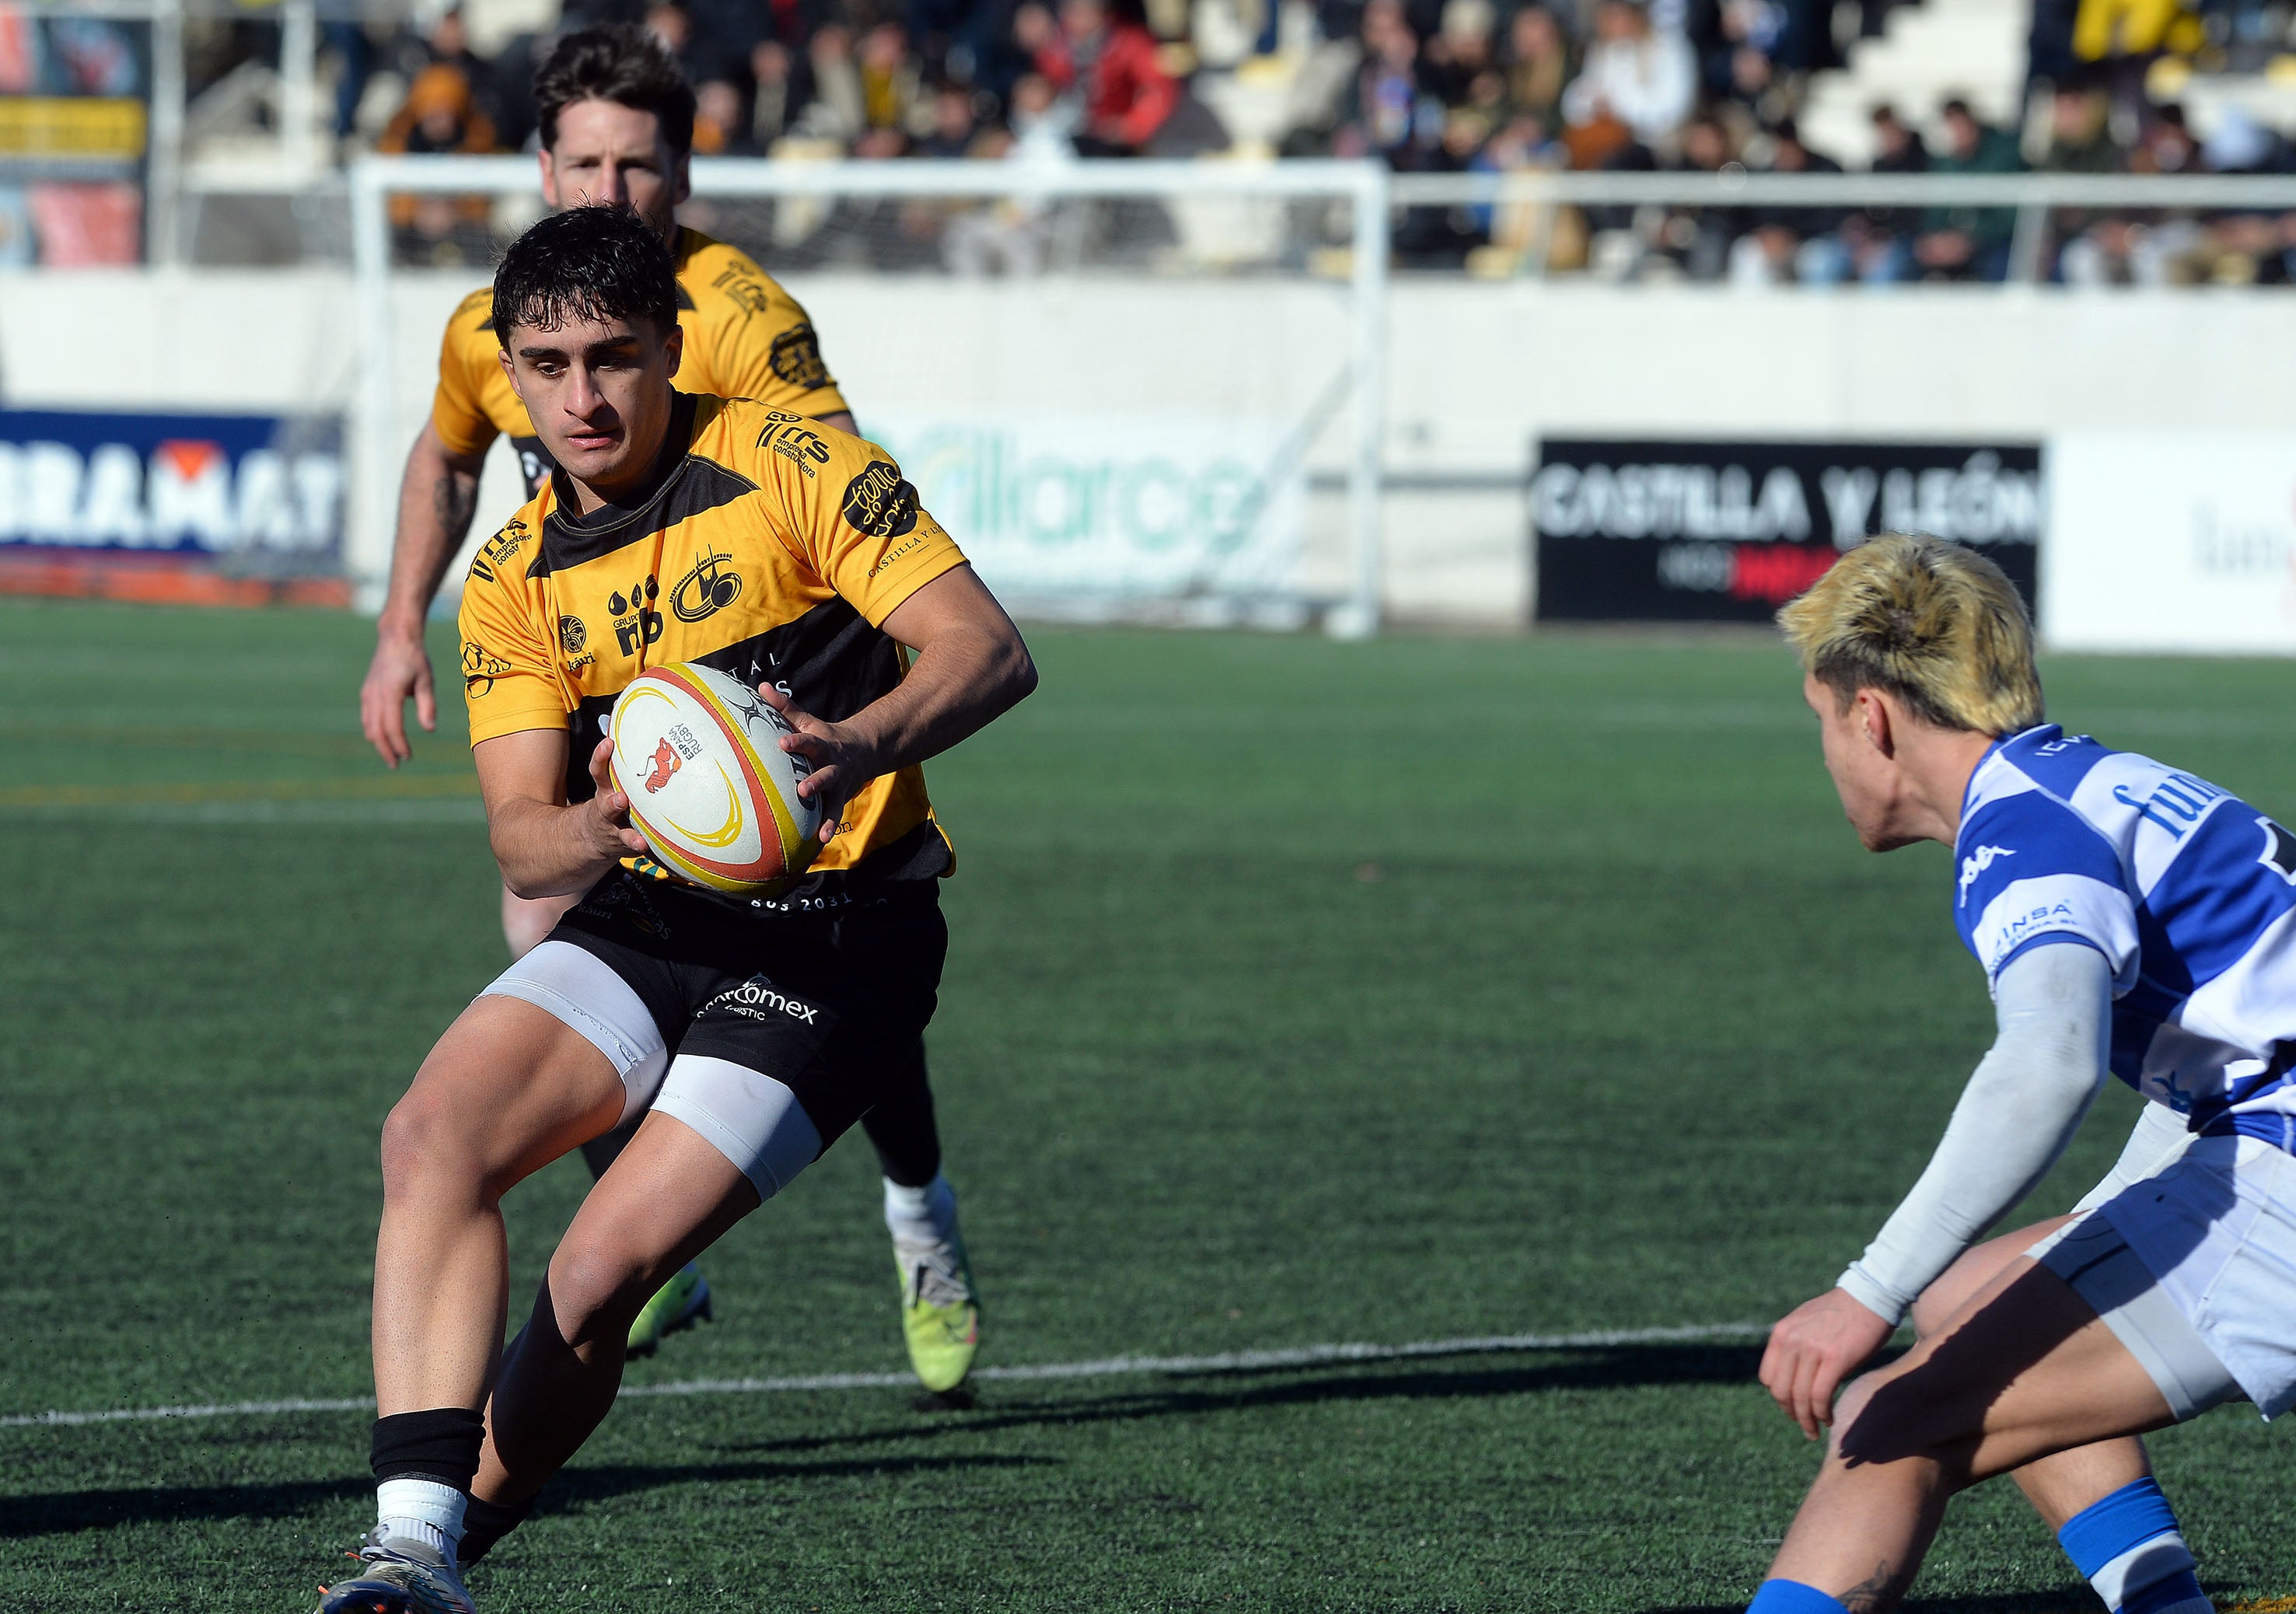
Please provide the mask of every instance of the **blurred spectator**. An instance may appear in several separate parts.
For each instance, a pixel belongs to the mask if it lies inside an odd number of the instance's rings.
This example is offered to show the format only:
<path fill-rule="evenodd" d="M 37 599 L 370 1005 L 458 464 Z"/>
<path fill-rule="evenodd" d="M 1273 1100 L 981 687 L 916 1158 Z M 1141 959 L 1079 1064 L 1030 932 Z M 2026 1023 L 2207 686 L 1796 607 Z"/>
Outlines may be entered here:
<path fill-rule="evenodd" d="M 909 52 L 907 36 L 898 24 L 882 20 L 867 30 L 857 53 L 865 121 L 869 129 L 909 131 L 919 97 L 919 75 Z"/>
<path fill-rule="evenodd" d="M 1595 38 L 1588 47 L 1581 71 L 1565 91 L 1561 107 L 1572 133 L 1568 137 L 1575 167 L 1595 167 L 1611 158 L 1630 141 L 1652 151 L 1669 142 L 1693 109 L 1696 88 L 1696 62 L 1689 45 L 1677 30 L 1656 29 L 1644 6 L 1634 0 L 1602 0 L 1596 13 Z"/>
<path fill-rule="evenodd" d="M 1636 273 L 1671 266 L 1695 282 L 1720 280 L 1727 266 L 1732 246 L 1743 225 L 1742 210 L 1727 207 L 1672 209 L 1660 223 L 1655 246 Z M 1710 113 L 1695 117 L 1682 129 L 1677 157 L 1663 167 L 1676 172 L 1717 174 L 1738 161 L 1738 154 L 1729 129 L 1719 118 Z"/>
<path fill-rule="evenodd" d="M 1364 58 L 1352 86 L 1354 97 L 1333 143 L 1334 154 L 1345 157 L 1382 156 L 1398 168 L 1412 166 L 1410 152 L 1414 146 L 1433 144 L 1440 135 L 1440 102 L 1423 94 L 1418 77 L 1419 45 L 1398 0 L 1369 0 L 1360 20 Z"/>
<path fill-rule="evenodd" d="M 1871 208 L 1851 211 L 1844 217 L 1835 234 L 1841 253 L 1829 280 L 1824 274 L 1827 265 L 1814 262 L 1812 280 L 1824 283 L 1852 279 L 1878 284 L 1906 277 L 1910 258 L 1909 236 L 1916 226 L 1919 214 L 1912 209 Z M 1930 168 L 1929 152 L 1919 131 L 1903 122 L 1894 108 L 1886 104 L 1874 107 L 1870 115 L 1876 147 L 1870 170 L 1877 174 L 1923 173 Z"/>
<path fill-rule="evenodd" d="M 1898 269 L 1908 278 L 2002 282 L 2006 276 L 2015 214 L 2013 209 L 1958 207 L 1927 209 Z M 1946 135 L 1945 150 L 1931 156 L 1931 172 L 1957 174 L 2017 173 L 2024 169 L 2014 136 L 1980 123 L 1967 103 L 1956 98 L 1944 102 L 1940 114 Z"/>
<path fill-rule="evenodd" d="M 775 142 L 794 128 L 809 98 L 810 63 L 803 63 L 777 38 L 758 42 L 751 50 L 750 62 L 753 85 L 749 143 L 758 152 L 769 152 Z"/>
<path fill-rule="evenodd" d="M 1060 92 L 1079 92 L 1084 111 L 1077 146 L 1087 155 L 1137 155 L 1148 147 L 1172 115 L 1181 96 L 1178 84 L 1159 64 L 1155 40 L 1136 16 L 1119 16 L 1109 0 L 1061 0 L 1057 24 L 1042 5 L 1030 1 L 1015 12 L 1014 34 L 1021 45 L 1030 53 L 1037 71 Z"/>
<path fill-rule="evenodd" d="M 2040 166 L 2044 171 L 2095 174 L 2118 172 L 2123 166 L 2123 158 L 2110 131 L 2111 103 L 2103 90 L 2069 83 L 2055 89 L 2050 102 L 2050 142 Z"/>
<path fill-rule="evenodd" d="M 476 105 L 470 83 L 459 67 L 437 61 L 417 74 L 400 109 L 377 143 L 382 152 L 430 153 L 484 153 L 496 149 L 494 127 Z M 487 261 L 490 250 L 484 233 L 489 206 L 485 197 L 456 197 L 429 193 L 392 196 L 390 209 L 402 258 L 444 264 Z"/>
<path fill-rule="evenodd" d="M 1446 0 L 1438 32 L 1427 43 L 1421 67 L 1421 80 L 1425 89 L 1448 108 L 1466 105 L 1478 78 L 1492 70 L 1495 59 L 1493 38 L 1496 18 L 1490 0 Z"/>
<path fill-rule="evenodd" d="M 944 84 L 937 88 L 931 102 L 931 129 L 916 144 L 918 155 L 948 160 L 974 155 L 974 145 L 980 133 L 972 90 L 960 85 Z"/>
<path fill-rule="evenodd" d="M 808 62 L 815 93 L 801 121 L 800 131 L 807 136 L 849 145 L 867 127 L 865 99 L 860 70 L 855 60 L 851 32 L 842 25 L 830 21 L 818 28 L 808 41 Z"/>
<path fill-rule="evenodd" d="M 1748 228 L 1731 246 L 1730 279 L 1737 284 L 1782 284 L 1799 280 L 1818 284 L 1836 284 L 1850 274 L 1851 255 L 1837 235 L 1848 214 L 1839 207 L 1770 208 L 1749 209 Z M 1841 164 L 1830 157 L 1809 149 L 1802 141 L 1796 123 L 1785 119 L 1770 132 L 1771 152 L 1764 171 L 1784 174 L 1841 174 Z"/>
<path fill-rule="evenodd" d="M 748 124 L 742 117 L 742 94 L 737 86 L 725 79 L 711 79 L 695 86 L 696 108 L 692 151 L 696 156 L 756 155 L 758 151 L 750 138 Z"/>
<path fill-rule="evenodd" d="M 1512 117 L 1535 119 L 1550 137 L 1561 126 L 1561 102 L 1570 76 L 1570 47 L 1554 12 L 1545 4 L 1533 3 L 1517 12 L 1509 25 L 1505 78 L 1507 111 Z"/>

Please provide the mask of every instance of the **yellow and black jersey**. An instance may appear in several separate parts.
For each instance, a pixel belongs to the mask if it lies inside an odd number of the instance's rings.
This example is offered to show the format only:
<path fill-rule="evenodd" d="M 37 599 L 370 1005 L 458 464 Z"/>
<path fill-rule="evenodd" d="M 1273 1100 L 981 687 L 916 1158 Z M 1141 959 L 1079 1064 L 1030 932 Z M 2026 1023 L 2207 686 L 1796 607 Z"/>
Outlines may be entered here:
<path fill-rule="evenodd" d="M 587 765 L 618 694 L 646 668 L 695 660 L 751 684 L 775 683 L 807 713 L 840 721 L 896 686 L 905 672 L 904 651 L 879 626 L 905 599 L 965 559 L 882 447 L 757 402 L 678 394 L 661 459 L 642 494 L 580 516 L 558 474 L 473 558 L 460 606 L 463 664 L 472 744 L 525 729 L 569 730 L 568 799 L 591 795 Z M 912 766 L 874 781 L 848 805 L 839 831 L 792 898 L 826 892 L 863 864 L 872 878 L 930 878 L 952 867 L 949 849 L 932 817 L 921 769 Z M 660 875 L 649 858 L 631 867 Z"/>
<path fill-rule="evenodd" d="M 681 226 L 676 255 L 679 324 L 685 339 L 676 386 L 690 394 L 751 398 L 791 414 L 816 418 L 849 409 L 824 361 L 808 315 L 783 287 L 744 254 L 697 231 Z M 481 455 L 499 433 L 512 438 L 529 496 L 540 488 L 553 467 L 501 365 L 499 340 L 493 325 L 490 287 L 465 297 L 448 321 L 442 346 L 431 421 L 442 442 L 456 455 Z"/>

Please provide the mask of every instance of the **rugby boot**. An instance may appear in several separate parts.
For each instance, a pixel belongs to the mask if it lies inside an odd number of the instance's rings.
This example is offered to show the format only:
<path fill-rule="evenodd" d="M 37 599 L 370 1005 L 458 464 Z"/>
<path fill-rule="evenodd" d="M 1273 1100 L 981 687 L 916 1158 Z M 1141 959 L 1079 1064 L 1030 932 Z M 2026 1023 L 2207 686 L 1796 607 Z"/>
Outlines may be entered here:
<path fill-rule="evenodd" d="M 713 1320 L 714 1312 L 709 1284 L 694 1266 L 688 1264 L 670 1278 L 648 1301 L 631 1324 L 625 1353 L 631 1357 L 652 1356 L 668 1335 L 693 1327 L 698 1320 Z"/>
<path fill-rule="evenodd" d="M 914 1373 L 927 1390 L 944 1395 L 964 1384 L 979 1348 L 980 1307 L 962 1237 L 954 1236 L 934 1243 L 895 1242 L 895 1255 L 902 1288 L 903 1331 Z"/>
<path fill-rule="evenodd" d="M 362 1566 L 357 1576 L 322 1589 L 316 1614 L 475 1614 L 475 1605 L 455 1567 L 425 1544 L 372 1530 L 354 1554 Z"/>

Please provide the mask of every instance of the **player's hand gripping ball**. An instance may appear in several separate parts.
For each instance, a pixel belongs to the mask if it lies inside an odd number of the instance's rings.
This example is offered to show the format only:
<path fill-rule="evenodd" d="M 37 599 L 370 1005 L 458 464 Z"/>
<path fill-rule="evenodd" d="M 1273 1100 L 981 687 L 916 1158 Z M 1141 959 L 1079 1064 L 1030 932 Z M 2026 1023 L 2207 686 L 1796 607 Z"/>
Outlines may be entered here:
<path fill-rule="evenodd" d="M 777 891 L 802 873 L 818 848 L 819 811 L 816 799 L 799 797 L 797 784 L 811 769 L 807 759 L 782 750 L 779 740 L 797 731 L 755 692 L 726 673 L 688 661 L 647 670 L 632 681 L 615 703 L 610 727 L 612 778 L 630 800 L 630 819 L 662 864 L 692 881 L 723 891 L 752 895 Z"/>

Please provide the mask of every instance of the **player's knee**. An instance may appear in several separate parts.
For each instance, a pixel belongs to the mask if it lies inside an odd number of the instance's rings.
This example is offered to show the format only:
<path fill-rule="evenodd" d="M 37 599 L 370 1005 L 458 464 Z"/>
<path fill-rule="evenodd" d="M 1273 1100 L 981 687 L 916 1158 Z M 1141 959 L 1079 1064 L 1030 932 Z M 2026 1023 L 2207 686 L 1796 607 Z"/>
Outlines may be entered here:
<path fill-rule="evenodd" d="M 444 1183 L 463 1183 L 477 1188 L 479 1173 L 467 1148 L 468 1129 L 437 1086 L 419 1081 L 390 1110 L 382 1128 L 381 1151 L 386 1199 L 436 1191 Z"/>
<path fill-rule="evenodd" d="M 590 1239 L 578 1245 L 563 1244 L 553 1257 L 547 1281 L 560 1334 L 567 1345 L 578 1348 L 599 1340 L 622 1338 L 652 1291 L 646 1279 L 650 1264 L 644 1256 L 618 1241 Z"/>

